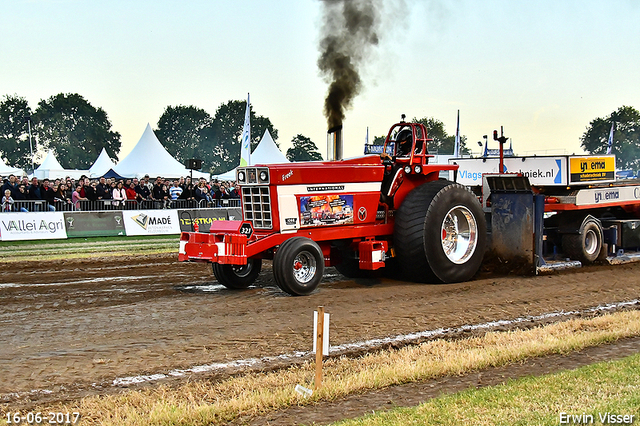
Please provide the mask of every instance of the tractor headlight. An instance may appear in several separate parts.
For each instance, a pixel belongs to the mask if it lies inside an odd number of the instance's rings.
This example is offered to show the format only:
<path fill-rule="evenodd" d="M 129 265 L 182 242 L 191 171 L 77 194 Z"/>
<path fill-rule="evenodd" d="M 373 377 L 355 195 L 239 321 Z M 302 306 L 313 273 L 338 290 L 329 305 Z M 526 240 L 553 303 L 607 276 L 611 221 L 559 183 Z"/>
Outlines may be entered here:
<path fill-rule="evenodd" d="M 410 165 L 406 165 L 404 168 L 404 172 L 407 174 L 410 174 L 411 172 L 411 167 Z"/>
<path fill-rule="evenodd" d="M 239 171 L 237 175 L 238 184 L 239 183 L 245 183 L 246 179 L 246 175 L 244 171 Z"/>
<path fill-rule="evenodd" d="M 268 183 L 269 175 L 267 170 L 261 170 L 259 174 L 260 183 Z"/>
<path fill-rule="evenodd" d="M 414 171 L 416 174 L 420 174 L 422 173 L 422 169 L 420 165 L 415 165 L 414 167 Z"/>

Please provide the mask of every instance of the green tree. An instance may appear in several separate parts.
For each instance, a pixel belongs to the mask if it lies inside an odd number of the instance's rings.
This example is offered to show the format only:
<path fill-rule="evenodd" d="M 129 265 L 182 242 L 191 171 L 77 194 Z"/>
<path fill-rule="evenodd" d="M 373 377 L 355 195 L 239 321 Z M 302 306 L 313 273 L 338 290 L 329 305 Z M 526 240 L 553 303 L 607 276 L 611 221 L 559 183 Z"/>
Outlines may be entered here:
<path fill-rule="evenodd" d="M 216 143 L 212 126 L 214 119 L 205 110 L 192 106 L 168 106 L 158 121 L 158 128 L 155 132 L 158 138 L 170 154 L 184 165 L 185 160 L 193 158 L 203 160 L 203 170 L 209 170 L 214 162 L 214 150 Z"/>
<path fill-rule="evenodd" d="M 444 124 L 439 120 L 432 117 L 428 118 L 426 117 L 421 119 L 413 118 L 412 122 L 421 123 L 427 127 L 427 137 L 433 139 L 433 142 L 429 142 L 428 149 L 429 153 L 435 153 L 443 155 L 450 155 L 454 153 L 455 135 L 448 135 L 444 128 Z M 466 146 L 466 136 L 461 135 L 460 140 L 460 154 L 470 154 L 470 150 Z"/>
<path fill-rule="evenodd" d="M 244 123 L 244 119 L 246 107 L 246 101 L 228 101 L 217 109 L 213 122 L 214 137 L 218 140 L 214 148 L 215 160 L 212 166 L 212 173 L 223 173 L 239 165 L 240 157 L 240 142 Z M 279 146 L 277 141 L 278 133 L 268 118 L 261 116 L 257 116 L 254 112 L 252 107 L 250 107 L 251 137 L 251 146 L 252 150 L 257 146 L 265 131 L 268 129 L 275 143 Z"/>
<path fill-rule="evenodd" d="M 608 140 L 611 128 L 612 122 L 615 123 L 612 149 L 612 153 L 616 155 L 616 167 L 619 169 L 631 169 L 636 170 L 640 169 L 640 112 L 634 108 L 629 106 L 622 106 L 618 110 L 613 112 L 607 117 L 592 120 L 581 138 L 581 145 L 585 151 L 595 155 L 606 154 L 608 146 Z"/>
<path fill-rule="evenodd" d="M 105 111 L 101 108 L 95 108 L 79 94 L 61 94 L 40 101 L 34 115 L 34 120 L 39 144 L 45 149 L 53 149 L 60 163 L 64 168 L 87 169 L 93 164 L 103 147 L 111 158 L 115 158 L 121 147 L 120 134 L 111 130 L 112 126 Z"/>
<path fill-rule="evenodd" d="M 318 151 L 316 144 L 309 138 L 298 133 L 292 140 L 293 146 L 287 150 L 286 157 L 291 161 L 322 161 L 322 155 Z"/>
<path fill-rule="evenodd" d="M 7 164 L 14 167 L 19 167 L 26 170 L 31 169 L 32 164 L 31 157 L 31 150 L 28 132 L 28 125 L 27 121 L 31 114 L 31 110 L 26 99 L 15 95 L 5 95 L 3 100 L 0 103 L 0 155 Z"/>
<path fill-rule="evenodd" d="M 384 145 L 385 139 L 386 141 L 386 135 L 382 136 L 380 136 L 374 137 L 373 143 L 371 144 L 376 145 Z"/>

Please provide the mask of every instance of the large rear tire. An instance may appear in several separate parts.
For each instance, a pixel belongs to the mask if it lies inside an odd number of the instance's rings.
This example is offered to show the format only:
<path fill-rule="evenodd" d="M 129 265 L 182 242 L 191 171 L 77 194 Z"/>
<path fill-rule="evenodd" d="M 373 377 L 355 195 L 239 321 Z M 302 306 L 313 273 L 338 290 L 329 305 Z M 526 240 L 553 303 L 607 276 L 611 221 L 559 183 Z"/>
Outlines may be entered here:
<path fill-rule="evenodd" d="M 599 256 L 603 246 L 603 232 L 599 222 L 591 218 L 587 218 L 582 224 L 579 233 L 568 233 L 562 235 L 562 245 L 565 255 L 572 259 L 578 260 L 585 264 L 593 263 Z"/>
<path fill-rule="evenodd" d="M 294 296 L 307 295 L 314 291 L 321 281 L 324 271 L 324 256 L 318 244 L 312 240 L 304 237 L 295 237 L 288 240 L 283 243 L 275 254 L 273 263 L 274 277 L 279 287 L 284 291 Z"/>
<path fill-rule="evenodd" d="M 471 279 L 479 269 L 484 256 L 487 236 L 483 211 L 476 197 L 461 185 L 447 181 L 440 180 L 426 183 L 410 192 L 396 212 L 394 236 L 394 243 L 397 259 L 403 272 L 409 280 L 417 282 L 437 282 L 448 283 L 465 281 Z"/>
<path fill-rule="evenodd" d="M 247 260 L 247 265 L 230 265 L 214 263 L 212 265 L 213 273 L 220 284 L 230 289 L 245 289 L 251 285 L 256 279 L 261 271 L 262 259 L 253 259 L 251 258 Z"/>

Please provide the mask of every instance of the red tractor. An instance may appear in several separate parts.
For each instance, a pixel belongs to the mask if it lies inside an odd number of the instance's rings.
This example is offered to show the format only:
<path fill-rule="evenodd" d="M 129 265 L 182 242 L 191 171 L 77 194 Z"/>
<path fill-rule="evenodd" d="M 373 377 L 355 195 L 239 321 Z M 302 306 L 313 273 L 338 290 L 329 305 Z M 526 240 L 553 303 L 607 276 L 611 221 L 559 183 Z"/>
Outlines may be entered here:
<path fill-rule="evenodd" d="M 385 141 L 384 151 L 394 155 L 372 155 L 335 161 L 261 165 L 238 168 L 236 176 L 241 189 L 242 221 L 217 221 L 208 232 L 182 232 L 180 242 L 179 261 L 211 262 L 214 275 L 221 284 L 231 289 L 242 289 L 252 285 L 260 272 L 263 259 L 272 259 L 275 282 L 280 288 L 291 295 L 306 295 L 315 290 L 322 278 L 325 266 L 334 266 L 344 275 L 350 277 L 365 276 L 380 268 L 396 271 L 410 281 L 433 283 L 459 282 L 471 279 L 479 269 L 485 250 L 487 231 L 483 211 L 475 195 L 461 185 L 439 178 L 440 171 L 457 170 L 457 165 L 429 164 L 427 130 L 422 124 L 403 121 L 392 126 Z"/>

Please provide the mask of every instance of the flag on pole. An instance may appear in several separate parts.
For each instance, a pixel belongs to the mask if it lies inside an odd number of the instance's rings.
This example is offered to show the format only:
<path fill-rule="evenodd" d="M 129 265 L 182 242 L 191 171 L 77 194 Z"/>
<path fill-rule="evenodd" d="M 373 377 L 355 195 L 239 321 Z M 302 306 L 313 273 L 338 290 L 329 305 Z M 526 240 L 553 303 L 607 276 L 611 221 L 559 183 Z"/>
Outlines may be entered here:
<path fill-rule="evenodd" d="M 366 132 L 365 144 L 369 144 L 369 129 L 367 125 Z"/>
<path fill-rule="evenodd" d="M 458 109 L 457 120 L 457 125 L 455 139 L 455 143 L 454 148 L 453 157 L 459 157 L 460 155 L 460 144 L 459 123 L 459 111 Z"/>
<path fill-rule="evenodd" d="M 245 115 L 243 130 L 241 140 L 241 151 L 240 166 L 246 166 L 250 165 L 251 146 L 250 123 L 250 99 L 248 93 Z"/>
<path fill-rule="evenodd" d="M 614 127 L 615 122 L 612 122 L 611 128 L 608 140 L 608 145 L 606 154 L 611 154 L 612 150 L 613 141 Z"/>

